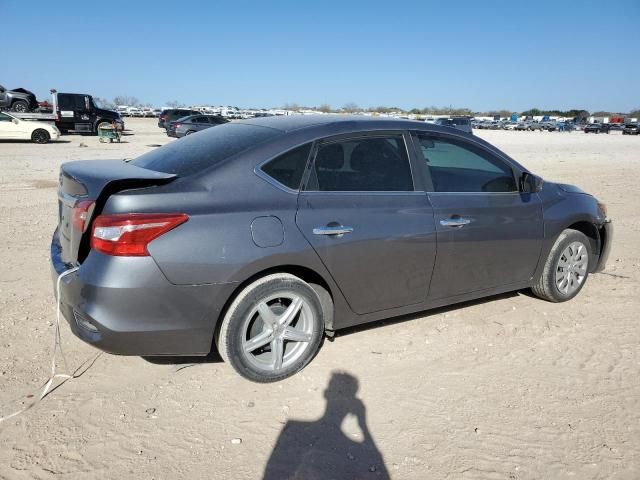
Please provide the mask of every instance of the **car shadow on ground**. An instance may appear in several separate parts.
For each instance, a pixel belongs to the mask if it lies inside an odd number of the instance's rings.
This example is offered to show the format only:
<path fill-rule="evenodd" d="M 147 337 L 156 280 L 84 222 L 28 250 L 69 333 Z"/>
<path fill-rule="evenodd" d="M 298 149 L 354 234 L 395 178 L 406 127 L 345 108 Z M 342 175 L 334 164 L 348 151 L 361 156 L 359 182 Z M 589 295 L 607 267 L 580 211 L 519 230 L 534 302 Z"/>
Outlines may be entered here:
<path fill-rule="evenodd" d="M 186 366 L 198 364 L 217 363 L 222 363 L 223 361 L 217 351 L 213 351 L 205 356 L 146 356 L 140 357 L 150 363 L 160 365 L 169 365 Z"/>
<path fill-rule="evenodd" d="M 520 291 L 514 291 L 450 305 L 422 311 L 418 312 L 363 324 L 350 327 L 336 331 L 334 338 L 327 338 L 331 341 L 342 336 L 349 335 L 373 329 L 377 329 L 387 327 L 399 323 L 412 321 L 445 313 L 476 305 L 480 305 L 502 299 L 507 299 L 516 297 L 521 295 L 532 296 L 527 289 Z"/>
<path fill-rule="evenodd" d="M 315 421 L 288 420 L 281 432 L 265 468 L 263 480 L 310 479 L 389 479 L 389 473 L 369 429 L 366 418 L 366 409 L 362 400 L 356 396 L 359 387 L 357 378 L 347 372 L 333 372 L 324 394 L 326 401 L 326 408 L 322 417 Z M 347 435 L 342 428 L 342 424 L 349 415 L 355 417 L 360 433 L 351 432 Z"/>

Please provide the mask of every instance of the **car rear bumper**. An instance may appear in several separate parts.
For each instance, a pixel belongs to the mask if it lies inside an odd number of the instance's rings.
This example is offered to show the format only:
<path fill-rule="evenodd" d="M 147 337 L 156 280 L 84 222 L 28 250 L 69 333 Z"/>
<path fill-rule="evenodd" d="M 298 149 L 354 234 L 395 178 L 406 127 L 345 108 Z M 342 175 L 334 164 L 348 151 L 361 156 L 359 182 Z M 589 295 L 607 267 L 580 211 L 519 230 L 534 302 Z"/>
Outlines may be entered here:
<path fill-rule="evenodd" d="M 78 338 L 106 352 L 125 355 L 207 355 L 211 350 L 214 331 L 223 306 L 236 287 L 236 283 L 192 285 L 174 285 L 169 282 L 151 257 L 113 257 L 92 251 L 78 270 L 63 277 L 60 283 L 60 301 L 61 311 L 72 331 Z M 55 290 L 58 276 L 71 267 L 61 261 L 61 253 L 56 231 L 51 244 L 51 267 Z"/>
<path fill-rule="evenodd" d="M 600 227 L 600 231 L 601 251 L 594 272 L 599 272 L 603 271 L 606 267 L 606 263 L 608 259 L 610 252 L 613 239 L 614 229 L 613 224 L 610 219 L 606 219 L 602 226 Z"/>

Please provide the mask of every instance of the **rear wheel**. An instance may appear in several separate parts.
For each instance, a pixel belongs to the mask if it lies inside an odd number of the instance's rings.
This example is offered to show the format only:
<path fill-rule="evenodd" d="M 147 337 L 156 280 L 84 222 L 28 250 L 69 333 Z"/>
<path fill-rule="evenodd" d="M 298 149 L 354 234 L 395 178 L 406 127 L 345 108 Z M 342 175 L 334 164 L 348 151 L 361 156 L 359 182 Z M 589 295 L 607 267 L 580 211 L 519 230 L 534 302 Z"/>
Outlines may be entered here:
<path fill-rule="evenodd" d="M 245 287 L 238 295 L 227 310 L 217 337 L 217 347 L 220 354 L 240 375 L 252 381 L 262 383 L 278 381 L 293 375 L 305 367 L 316 354 L 322 338 L 324 327 L 323 311 L 319 297 L 311 286 L 299 278 L 289 274 L 279 273 L 266 276 Z"/>
<path fill-rule="evenodd" d="M 590 244 L 588 238 L 581 232 L 571 229 L 566 229 L 559 235 L 550 252 L 541 275 L 537 282 L 532 288 L 533 293 L 539 297 L 554 302 L 561 302 L 569 300 L 577 295 L 586 282 L 589 272 Z"/>
<path fill-rule="evenodd" d="M 187 131 L 185 134 L 185 135 L 189 135 L 195 132 L 191 130 Z"/>
<path fill-rule="evenodd" d="M 29 109 L 28 104 L 26 101 L 19 100 L 15 102 L 14 102 L 11 108 L 12 111 L 17 112 L 23 113 L 28 112 Z"/>
<path fill-rule="evenodd" d="M 50 135 L 49 134 L 46 130 L 42 129 L 36 129 L 32 134 L 31 138 L 34 143 L 43 144 L 47 143 L 50 139 Z"/>

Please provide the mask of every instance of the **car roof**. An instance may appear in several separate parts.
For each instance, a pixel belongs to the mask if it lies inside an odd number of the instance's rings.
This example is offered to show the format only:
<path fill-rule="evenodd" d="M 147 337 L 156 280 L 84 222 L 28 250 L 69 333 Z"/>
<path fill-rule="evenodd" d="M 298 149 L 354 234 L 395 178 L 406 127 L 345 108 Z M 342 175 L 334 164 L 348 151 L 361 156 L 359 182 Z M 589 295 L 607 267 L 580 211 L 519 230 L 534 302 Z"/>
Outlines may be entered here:
<path fill-rule="evenodd" d="M 370 128 L 376 130 L 387 129 L 414 129 L 418 128 L 422 129 L 430 124 L 420 121 L 399 119 L 386 117 L 372 117 L 353 115 L 293 115 L 285 116 L 260 117 L 233 122 L 243 124 L 259 126 L 279 130 L 285 133 L 292 132 L 298 130 L 316 127 L 343 127 L 348 130 L 365 130 Z M 433 129 L 442 131 L 439 127 Z"/>

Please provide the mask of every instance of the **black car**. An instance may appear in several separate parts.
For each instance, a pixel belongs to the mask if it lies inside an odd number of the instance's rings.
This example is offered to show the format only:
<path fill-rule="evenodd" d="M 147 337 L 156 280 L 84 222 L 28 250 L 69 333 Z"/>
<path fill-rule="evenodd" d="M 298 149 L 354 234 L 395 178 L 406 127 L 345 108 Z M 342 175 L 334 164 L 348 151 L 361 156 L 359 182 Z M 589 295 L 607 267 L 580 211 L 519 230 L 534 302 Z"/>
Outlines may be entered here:
<path fill-rule="evenodd" d="M 598 123 L 592 123 L 594 124 L 589 124 L 584 127 L 584 132 L 587 133 L 597 133 L 595 134 L 602 133 L 609 133 L 610 129 L 608 124 Z"/>
<path fill-rule="evenodd" d="M 640 123 L 635 123 L 637 124 L 626 124 L 623 129 L 622 132 L 623 135 L 639 135 L 640 133 Z"/>
<path fill-rule="evenodd" d="M 24 113 L 36 110 L 38 107 L 38 103 L 34 94 L 26 89 L 20 88 L 12 90 L 7 90 L 4 86 L 0 85 L 0 110 L 10 110 L 15 112 Z"/>
<path fill-rule="evenodd" d="M 168 128 L 170 122 L 174 121 L 187 116 L 194 115 L 200 115 L 203 113 L 196 110 L 181 108 L 177 108 L 173 109 L 164 109 L 159 116 L 158 125 L 159 128 Z"/>

